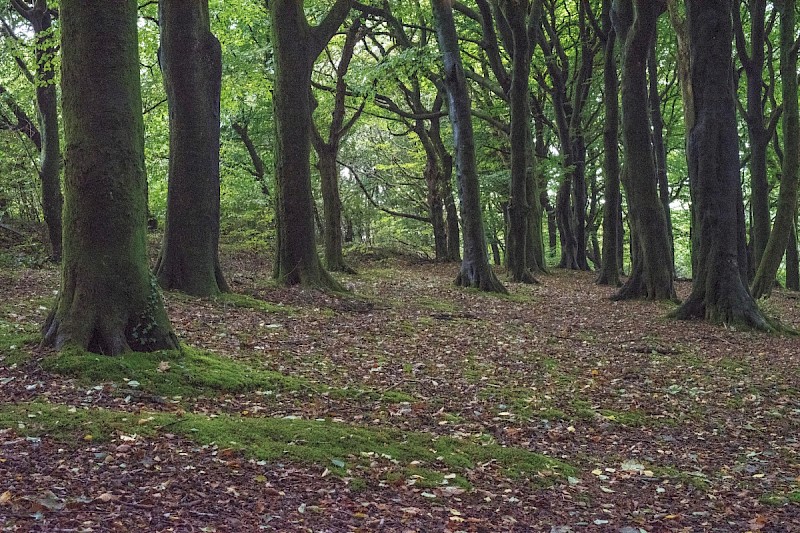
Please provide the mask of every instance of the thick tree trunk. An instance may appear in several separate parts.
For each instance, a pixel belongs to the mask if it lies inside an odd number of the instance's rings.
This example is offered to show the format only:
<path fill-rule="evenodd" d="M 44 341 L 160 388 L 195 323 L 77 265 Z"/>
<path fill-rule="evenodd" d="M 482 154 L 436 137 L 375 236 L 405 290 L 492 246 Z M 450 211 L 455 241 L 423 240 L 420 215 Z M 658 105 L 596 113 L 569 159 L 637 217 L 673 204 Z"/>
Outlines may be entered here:
<path fill-rule="evenodd" d="M 742 192 L 739 177 L 738 137 L 733 89 L 733 73 L 730 62 L 732 46 L 731 0 L 687 0 L 691 56 L 691 80 L 694 116 L 688 146 L 690 184 L 694 192 L 699 249 L 697 255 L 697 267 L 690 296 L 674 313 L 680 319 L 703 318 L 713 321 L 765 330 L 772 329 L 759 310 L 747 287 L 747 256 Z"/>
<path fill-rule="evenodd" d="M 310 166 L 311 120 L 311 74 L 314 61 L 348 13 L 351 2 L 347 0 L 338 0 L 318 27 L 310 27 L 304 13 L 303 2 L 295 0 L 274 0 L 270 2 L 272 38 L 275 62 L 275 81 L 273 101 L 276 136 L 275 172 L 276 176 L 277 251 L 274 274 L 279 282 L 289 285 L 297 284 L 335 290 L 344 290 L 324 269 L 317 254 L 313 215 Z"/>
<path fill-rule="evenodd" d="M 618 98 L 619 84 L 615 51 L 616 35 L 610 21 L 610 1 L 605 1 L 604 5 L 603 22 L 606 34 L 604 65 L 604 95 L 605 117 L 603 133 L 603 145 L 604 153 L 603 170 L 605 186 L 605 194 L 603 212 L 603 236 L 601 264 L 597 280 L 597 284 L 615 286 L 621 285 L 619 274 L 621 266 L 618 262 L 619 231 L 621 227 L 620 210 L 621 206 L 619 146 L 619 102 Z"/>
<path fill-rule="evenodd" d="M 155 270 L 160 285 L 166 290 L 176 290 L 197 296 L 208 296 L 227 291 L 228 287 L 221 270 L 218 255 L 220 204 L 219 167 L 220 133 L 221 45 L 211 32 L 207 1 L 161 0 L 159 6 L 161 41 L 160 58 L 169 108 L 170 147 L 167 209 L 163 244 Z"/>
<path fill-rule="evenodd" d="M 471 118 L 471 106 L 459 50 L 458 40 L 452 13 L 452 7 L 447 0 L 431 0 L 436 26 L 439 45 L 444 61 L 444 80 L 447 87 L 450 119 L 453 131 L 455 148 L 455 165 L 461 211 L 464 243 L 464 255 L 456 282 L 458 286 L 473 287 L 486 291 L 505 293 L 506 289 L 496 277 L 489 263 L 482 214 L 474 140 Z"/>
<path fill-rule="evenodd" d="M 783 141 L 784 151 L 782 163 L 782 174 L 774 224 L 753 281 L 752 292 L 754 299 L 769 296 L 792 230 L 796 224 L 798 189 L 800 178 L 800 114 L 798 110 L 798 83 L 797 79 L 798 49 L 796 38 L 796 0 L 784 0 L 781 12 L 781 64 L 780 68 L 783 99 Z"/>
<path fill-rule="evenodd" d="M 178 348 L 178 343 L 171 329 L 156 282 L 148 270 L 146 251 L 146 225 L 144 144 L 137 33 L 137 4 L 135 0 L 108 2 L 101 0 L 61 0 L 63 110 L 66 142 L 64 242 L 61 289 L 55 306 L 43 328 L 43 344 L 58 349 L 70 346 L 114 356 L 130 350 L 147 351 Z"/>
<path fill-rule="evenodd" d="M 632 231 L 635 235 L 639 253 L 635 254 L 631 276 L 616 295 L 615 299 L 643 298 L 650 299 L 675 299 L 672 270 L 669 265 L 671 255 L 664 212 L 657 191 L 656 172 L 647 113 L 647 90 L 646 65 L 650 47 L 654 45 L 653 41 L 658 13 L 652 2 L 641 0 L 615 0 L 614 7 L 616 14 L 615 29 L 623 48 L 623 62 L 621 92 L 622 96 L 622 128 L 626 168 L 622 175 L 628 198 Z"/>

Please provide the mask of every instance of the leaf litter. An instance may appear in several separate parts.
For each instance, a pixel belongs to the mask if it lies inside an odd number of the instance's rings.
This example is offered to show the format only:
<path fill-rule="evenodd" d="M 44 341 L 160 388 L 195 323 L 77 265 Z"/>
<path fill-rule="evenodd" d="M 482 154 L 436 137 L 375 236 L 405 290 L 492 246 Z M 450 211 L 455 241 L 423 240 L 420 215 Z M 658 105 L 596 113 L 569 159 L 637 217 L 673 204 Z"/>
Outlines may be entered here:
<path fill-rule="evenodd" d="M 797 338 L 739 332 L 698 322 L 679 323 L 666 319 L 667 304 L 609 301 L 611 289 L 595 286 L 590 274 L 556 271 L 536 287 L 510 284 L 512 298 L 487 295 L 452 287 L 453 267 L 397 259 L 360 265 L 361 276 L 347 277 L 354 295 L 331 295 L 295 288 L 277 288 L 252 275 L 253 263 L 263 264 L 263 258 L 240 255 L 226 265 L 236 291 L 271 305 L 267 308 L 235 306 L 225 302 L 165 295 L 175 330 L 186 343 L 259 369 L 305 379 L 304 385 L 291 390 L 261 390 L 182 398 L 153 396 L 134 375 L 125 383 L 88 383 L 43 371 L 34 343 L 23 346 L 30 358 L 7 366 L 0 360 L 0 394 L 16 403 L 37 401 L 78 408 L 99 407 L 135 414 L 139 431 L 113 432 L 105 439 L 86 432 L 71 440 L 25 435 L 25 419 L 0 432 L 0 525 L 9 530 L 242 530 L 553 531 L 790 531 L 800 528 L 800 350 Z M 576 468 L 569 476 L 547 471 L 520 477 L 491 460 L 463 469 L 463 484 L 445 471 L 435 483 L 382 457 L 331 457 L 326 464 L 256 460 L 227 443 L 203 444 L 154 426 L 157 414 L 322 419 L 363 427 L 388 428 L 542 453 Z M 36 331 L 46 312 L 40 304 L 58 287 L 56 269 L 23 270 L 6 293 L 16 315 L 5 319 L 24 331 Z M 797 300 L 780 291 L 770 302 L 790 326 L 800 323 Z M 156 371 L 169 375 L 176 363 L 161 360 Z M 685 297 L 690 285 L 681 282 L 678 289 Z"/>

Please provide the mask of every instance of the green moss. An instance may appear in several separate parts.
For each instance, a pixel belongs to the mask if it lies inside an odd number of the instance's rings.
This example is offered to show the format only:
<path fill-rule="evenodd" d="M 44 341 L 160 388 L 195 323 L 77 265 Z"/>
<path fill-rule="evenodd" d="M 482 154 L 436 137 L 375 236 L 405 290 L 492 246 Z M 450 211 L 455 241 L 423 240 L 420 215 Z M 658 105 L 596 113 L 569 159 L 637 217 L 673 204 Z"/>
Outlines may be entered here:
<path fill-rule="evenodd" d="M 572 413 L 574 417 L 589 420 L 595 419 L 599 416 L 605 418 L 606 420 L 630 427 L 645 427 L 659 425 L 669 424 L 670 422 L 666 420 L 655 420 L 639 410 L 633 410 L 621 411 L 609 409 L 594 409 L 589 402 L 582 400 L 574 400 L 572 403 Z"/>
<path fill-rule="evenodd" d="M 212 301 L 228 306 L 239 308 L 251 309 L 268 313 L 273 313 L 292 314 L 298 310 L 289 306 L 279 305 L 244 294 L 236 293 L 223 293 L 212 298 Z"/>
<path fill-rule="evenodd" d="M 800 504 L 800 490 L 795 490 L 790 492 L 776 492 L 763 494 L 759 498 L 760 502 L 768 505 L 777 506 L 782 506 L 788 504 Z"/>
<path fill-rule="evenodd" d="M 4 405 L 0 411 L 0 427 L 11 428 L 23 436 L 40 437 L 46 435 L 60 442 L 75 442 L 76 438 L 94 442 L 103 442 L 118 434 L 156 435 L 159 428 L 172 421 L 174 417 L 170 415 L 157 413 L 137 414 L 98 409 L 79 408 L 45 403 L 31 403 L 15 405 Z"/>
<path fill-rule="evenodd" d="M 306 381 L 277 373 L 253 368 L 228 358 L 185 348 L 182 353 L 177 351 L 160 351 L 149 353 L 131 353 L 116 357 L 109 357 L 72 349 L 46 358 L 41 363 L 46 370 L 78 378 L 85 383 L 115 382 L 123 386 L 131 380 L 137 381 L 141 390 L 163 396 L 186 396 L 191 397 L 225 392 L 236 393 L 258 390 L 297 390 L 311 387 Z"/>
<path fill-rule="evenodd" d="M 16 364 L 20 364 L 28 359 L 32 350 L 37 346 L 41 339 L 39 333 L 30 333 L 25 330 L 17 330 L 11 324 L 0 322 L 0 366 L 5 367 L 9 367 Z"/>
<path fill-rule="evenodd" d="M 212 444 L 240 451 L 249 457 L 265 460 L 290 460 L 321 465 L 340 475 L 352 470 L 371 468 L 374 462 L 408 478 L 419 476 L 424 485 L 440 485 L 448 474 L 456 474 L 447 480 L 454 484 L 467 485 L 465 473 L 479 464 L 493 461 L 510 477 L 533 477 L 542 474 L 574 475 L 574 468 L 556 460 L 518 448 L 509 448 L 494 444 L 483 445 L 448 437 L 439 437 L 425 433 L 405 433 L 394 429 L 356 426 L 328 421 L 297 420 L 220 415 L 213 418 L 195 414 L 187 414 L 181 417 L 165 413 L 131 413 L 95 408 L 80 408 L 39 403 L 0 406 L 0 427 L 12 428 L 24 435 L 38 436 L 47 435 L 59 441 L 68 442 L 90 435 L 92 440 L 107 440 L 116 434 L 136 433 L 153 436 L 163 427 L 171 433 L 180 434 L 200 444 Z"/>

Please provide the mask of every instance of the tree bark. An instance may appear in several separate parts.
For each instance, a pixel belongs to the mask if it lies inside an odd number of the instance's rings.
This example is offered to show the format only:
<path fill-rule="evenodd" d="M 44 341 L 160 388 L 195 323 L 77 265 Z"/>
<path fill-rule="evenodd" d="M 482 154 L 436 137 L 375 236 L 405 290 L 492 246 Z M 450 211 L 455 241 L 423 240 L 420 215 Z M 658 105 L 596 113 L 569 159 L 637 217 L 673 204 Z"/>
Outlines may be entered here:
<path fill-rule="evenodd" d="M 311 74 L 314 62 L 349 12 L 351 0 L 337 0 L 321 23 L 314 28 L 309 25 L 303 9 L 303 2 L 295 0 L 272 0 L 270 4 L 272 40 L 275 60 L 274 112 L 276 132 L 276 170 L 277 256 L 275 262 L 274 275 L 279 282 L 288 285 L 298 284 L 340 291 L 344 288 L 324 269 L 316 251 L 316 240 L 313 217 L 310 164 L 311 122 Z"/>
<path fill-rule="evenodd" d="M 43 344 L 60 349 L 69 346 L 109 355 L 117 355 L 130 350 L 147 351 L 178 348 L 178 342 L 171 329 L 157 284 L 148 269 L 146 250 L 146 225 L 144 143 L 137 32 L 137 4 L 135 0 L 108 2 L 101 0 L 61 0 L 63 110 L 66 140 L 64 242 L 61 289 L 56 303 L 43 328 Z"/>
<path fill-rule="evenodd" d="M 53 61 L 56 55 L 55 46 L 52 42 L 52 15 L 46 0 L 38 0 L 29 9 L 25 9 L 18 3 L 12 3 L 19 13 L 31 23 L 35 36 L 35 50 L 36 66 L 35 83 L 40 139 L 40 164 L 39 175 L 41 183 L 41 194 L 43 213 L 48 232 L 52 261 L 61 261 L 62 249 L 62 218 L 63 200 L 60 177 L 61 169 L 61 154 L 58 115 L 58 101 L 54 75 Z"/>
<path fill-rule="evenodd" d="M 795 291 L 800 291 L 800 258 L 798 255 L 797 223 L 795 223 L 792 228 L 786 253 L 786 288 Z"/>
<path fill-rule="evenodd" d="M 767 153 L 774 126 L 768 126 L 764 111 L 764 86 L 763 72 L 765 64 L 766 28 L 766 0 L 751 0 L 750 5 L 750 49 L 748 53 L 740 12 L 740 8 L 737 4 L 733 10 L 737 52 L 747 79 L 746 112 L 744 116 L 749 136 L 750 203 L 751 217 L 751 237 L 753 253 L 753 263 L 749 269 L 753 273 L 761 261 L 770 233 L 770 223 L 769 188 L 767 170 Z"/>
<path fill-rule="evenodd" d="M 610 0 L 605 0 L 603 4 L 603 22 L 605 45 L 604 68 L 604 99 L 605 113 L 603 135 L 603 149 L 604 153 L 603 168 L 605 187 L 605 194 L 603 210 L 603 233 L 601 266 L 598 274 L 597 283 L 602 285 L 621 286 L 619 274 L 621 266 L 618 262 L 619 252 L 618 248 L 621 225 L 620 211 L 621 207 L 619 145 L 619 82 L 615 49 L 616 34 L 611 23 L 610 14 L 611 4 Z"/>
<path fill-rule="evenodd" d="M 769 297 L 779 266 L 786 250 L 791 232 L 796 223 L 797 211 L 798 186 L 800 179 L 800 115 L 798 109 L 798 84 L 797 77 L 798 55 L 798 43 L 796 35 L 796 0 L 784 0 L 781 10 L 781 64 L 780 69 L 783 100 L 783 155 L 780 187 L 775 218 L 761 261 L 758 266 L 751 288 L 754 298 Z"/>
<path fill-rule="evenodd" d="M 704 318 L 710 321 L 764 330 L 772 329 L 759 310 L 747 287 L 747 257 L 743 200 L 739 176 L 738 137 L 731 62 L 732 45 L 731 0 L 687 0 L 691 58 L 690 67 L 694 117 L 688 143 L 690 185 L 697 204 L 695 208 L 699 246 L 695 276 L 690 297 L 674 312 L 678 319 Z"/>
<path fill-rule="evenodd" d="M 648 96 L 647 91 L 646 66 L 650 47 L 654 45 L 655 26 L 658 15 L 657 7 L 650 1 L 642 0 L 615 0 L 614 5 L 614 22 L 617 35 L 623 48 L 622 89 L 622 131 L 625 154 L 625 170 L 622 175 L 628 198 L 632 232 L 635 236 L 639 252 L 634 255 L 631 276 L 616 295 L 615 299 L 644 298 L 649 299 L 675 299 L 672 270 L 669 266 L 671 256 L 665 217 L 657 190 L 656 174 L 647 109 Z"/>
<path fill-rule="evenodd" d="M 444 80 L 447 87 L 450 119 L 453 131 L 455 147 L 455 164 L 463 227 L 464 255 L 456 282 L 458 286 L 474 287 L 484 291 L 505 293 L 506 289 L 496 277 L 489 263 L 482 214 L 473 131 L 471 119 L 471 106 L 461 59 L 456 30 L 451 5 L 448 0 L 431 0 L 436 26 L 438 41 L 444 62 Z"/>
<path fill-rule="evenodd" d="M 531 283 L 535 282 L 531 269 L 536 266 L 528 263 L 529 255 L 526 248 L 529 242 L 530 220 L 532 213 L 528 192 L 529 182 L 529 166 L 534 162 L 530 160 L 531 133 L 530 126 L 531 116 L 529 102 L 529 88 L 531 45 L 525 24 L 528 14 L 528 1 L 517 2 L 505 1 L 503 5 L 505 18 L 508 22 L 513 44 L 511 81 L 509 95 L 511 122 L 511 176 L 509 208 L 509 227 L 507 243 L 508 269 L 511 280 L 516 282 Z"/>
<path fill-rule="evenodd" d="M 658 65 L 655 50 L 655 44 L 657 40 L 657 29 L 654 38 L 654 44 L 651 48 L 648 58 L 649 106 L 652 130 L 652 141 L 659 198 L 661 202 L 665 218 L 670 252 L 670 262 L 669 266 L 674 276 L 675 272 L 674 249 L 674 239 L 671 212 L 671 202 L 666 158 L 667 152 L 664 137 L 664 124 L 661 107 L 661 99 L 658 86 Z"/>
<path fill-rule="evenodd" d="M 342 205 L 339 188 L 339 167 L 337 161 L 341 142 L 361 115 L 364 107 L 364 102 L 347 122 L 345 122 L 347 85 L 345 77 L 350 65 L 360 33 L 361 25 L 360 19 L 356 19 L 347 31 L 339 62 L 336 68 L 336 78 L 331 122 L 329 126 L 327 136 L 323 138 L 316 124 L 312 120 L 312 142 L 318 156 L 317 168 L 320 174 L 324 216 L 323 235 L 325 266 L 332 271 L 354 273 L 356 272 L 345 263 L 342 247 Z"/>
<path fill-rule="evenodd" d="M 170 147 L 167 209 L 163 244 L 155 270 L 158 281 L 165 290 L 176 290 L 196 296 L 210 296 L 229 290 L 221 269 L 218 255 L 220 207 L 219 164 L 220 137 L 221 45 L 211 32 L 207 0 L 161 0 L 159 6 L 160 34 L 160 58 L 169 108 Z"/>

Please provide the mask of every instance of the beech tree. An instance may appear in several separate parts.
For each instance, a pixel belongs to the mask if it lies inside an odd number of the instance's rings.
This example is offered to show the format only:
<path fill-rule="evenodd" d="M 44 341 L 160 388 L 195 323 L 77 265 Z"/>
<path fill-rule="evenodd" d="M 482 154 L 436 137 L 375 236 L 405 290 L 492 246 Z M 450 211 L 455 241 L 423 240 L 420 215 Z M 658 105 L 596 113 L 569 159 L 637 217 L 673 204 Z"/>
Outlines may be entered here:
<path fill-rule="evenodd" d="M 597 284 L 618 286 L 622 284 L 619 275 L 622 265 L 619 260 L 622 224 L 621 215 L 620 168 L 619 151 L 619 80 L 616 53 L 616 34 L 611 19 L 612 0 L 603 0 L 602 11 L 602 28 L 597 33 L 604 46 L 603 90 L 604 94 L 605 119 L 603 130 L 603 174 L 605 186 L 605 194 L 603 212 L 603 243 L 601 265 L 598 274 Z"/>
<path fill-rule="evenodd" d="M 648 89 L 646 75 L 646 68 L 650 47 L 654 45 L 656 21 L 661 11 L 654 1 L 648 0 L 615 0 L 613 7 L 615 29 L 622 48 L 622 129 L 625 163 L 622 178 L 627 193 L 634 245 L 631 276 L 614 297 L 618 299 L 636 298 L 659 299 L 675 299 L 671 263 L 671 251 L 663 205 L 658 198 L 656 172 L 650 128 L 647 114 L 648 104 Z"/>
<path fill-rule="evenodd" d="M 471 113 L 471 105 L 461 58 L 453 15 L 452 7 L 447 0 L 431 0 L 435 21 L 439 45 L 443 57 L 444 69 L 444 81 L 447 88 L 450 120 L 452 126 L 455 146 L 455 164 L 461 210 L 464 241 L 464 255 L 456 282 L 458 286 L 472 287 L 491 292 L 507 292 L 495 275 L 489 263 L 480 200 L 480 196 Z"/>
<path fill-rule="evenodd" d="M 159 7 L 160 35 L 160 59 L 169 108 L 170 147 L 167 209 L 163 244 L 155 270 L 160 286 L 198 296 L 209 296 L 228 290 L 218 259 L 220 204 L 219 177 L 221 62 L 221 45 L 211 32 L 207 0 L 161 0 Z"/>
<path fill-rule="evenodd" d="M 271 0 L 269 4 L 272 21 L 271 27 L 275 69 L 274 104 L 274 115 L 276 134 L 275 172 L 276 176 L 277 252 L 274 269 L 275 278 L 286 285 L 299 284 L 337 290 L 343 289 L 323 267 L 316 251 L 310 167 L 312 105 L 311 98 L 311 75 L 314 62 L 343 22 L 350 9 L 352 0 L 337 0 L 317 26 L 310 26 L 303 9 L 303 0 Z"/>
<path fill-rule="evenodd" d="M 62 252 L 62 216 L 63 200 L 60 177 L 61 171 L 61 153 L 58 114 L 58 103 L 53 64 L 56 53 L 52 31 L 52 24 L 54 12 L 48 5 L 47 0 L 35 0 L 32 5 L 24 0 L 11 0 L 12 7 L 31 24 L 35 37 L 35 73 L 28 72 L 26 66 L 20 61 L 18 65 L 29 79 L 35 85 L 38 120 L 40 163 L 39 174 L 41 185 L 42 212 L 48 230 L 51 258 L 55 261 L 60 261 Z M 5 28 L 6 32 L 10 35 L 10 29 Z"/>
<path fill-rule="evenodd" d="M 339 188 L 339 166 L 337 159 L 342 141 L 361 115 L 365 102 L 346 120 L 346 101 L 347 85 L 345 77 L 354 53 L 360 34 L 362 20 L 356 19 L 347 31 L 339 62 L 335 67 L 334 105 L 331 120 L 325 138 L 313 120 L 311 124 L 311 139 L 318 158 L 317 166 L 320 176 L 323 205 L 323 231 L 325 266 L 332 271 L 355 273 L 344 261 L 342 246 L 342 206 Z"/>
<path fill-rule="evenodd" d="M 739 157 L 735 102 L 733 92 L 733 72 L 730 61 L 732 50 L 732 0 L 688 0 L 688 32 L 690 43 L 690 70 L 694 117 L 688 143 L 690 182 L 696 204 L 696 229 L 698 236 L 697 268 L 690 296 L 674 313 L 679 319 L 704 318 L 711 321 L 766 330 L 772 329 L 758 308 L 748 289 L 747 256 L 743 199 L 739 175 Z"/>
<path fill-rule="evenodd" d="M 798 111 L 798 85 L 797 74 L 799 41 L 796 35 L 796 10 L 797 0 L 784 0 L 781 7 L 781 64 L 780 68 L 783 99 L 783 154 L 781 180 L 775 220 L 752 284 L 752 291 L 755 298 L 769 296 L 782 258 L 789 244 L 796 248 L 796 243 L 790 240 L 796 224 L 797 213 L 798 183 L 800 179 L 800 117 Z"/>
<path fill-rule="evenodd" d="M 130 350 L 145 351 L 178 348 L 178 343 L 169 323 L 158 287 L 148 268 L 146 252 L 146 180 L 144 168 L 144 144 L 137 33 L 137 2 L 133 0 L 109 2 L 102 0 L 61 0 L 62 97 L 65 131 L 65 178 L 64 243 L 60 293 L 43 329 L 43 344 L 60 349 L 68 345 L 107 355 L 117 355 Z"/>

